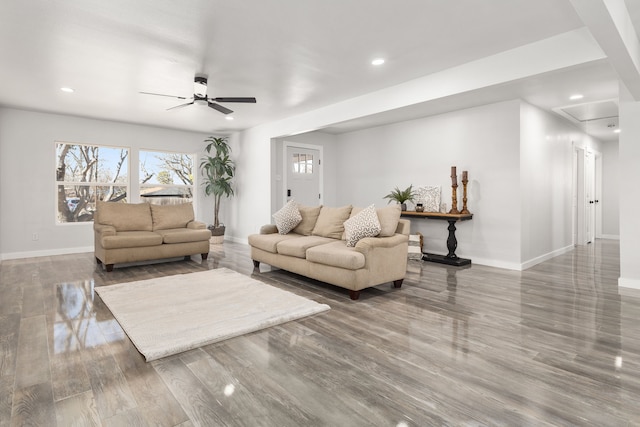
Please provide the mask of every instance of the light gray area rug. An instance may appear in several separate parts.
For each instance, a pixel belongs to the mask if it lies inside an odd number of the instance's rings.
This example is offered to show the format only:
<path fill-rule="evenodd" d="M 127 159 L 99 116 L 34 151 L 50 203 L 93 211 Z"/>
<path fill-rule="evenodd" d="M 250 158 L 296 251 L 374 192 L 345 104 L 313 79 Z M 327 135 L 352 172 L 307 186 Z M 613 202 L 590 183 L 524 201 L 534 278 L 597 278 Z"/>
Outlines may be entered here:
<path fill-rule="evenodd" d="M 320 304 L 308 299 L 263 283 L 224 267 L 215 270 L 170 276 L 140 281 L 97 287 L 96 291 L 111 311 L 138 350 L 150 361 L 318 313 L 331 309 L 327 304 Z"/>

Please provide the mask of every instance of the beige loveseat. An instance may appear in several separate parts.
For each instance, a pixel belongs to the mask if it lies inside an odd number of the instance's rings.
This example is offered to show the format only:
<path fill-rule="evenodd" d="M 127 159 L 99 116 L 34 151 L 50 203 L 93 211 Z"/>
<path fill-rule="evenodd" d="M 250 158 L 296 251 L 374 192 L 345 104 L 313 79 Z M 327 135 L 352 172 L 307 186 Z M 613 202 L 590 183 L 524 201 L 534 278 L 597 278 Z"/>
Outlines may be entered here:
<path fill-rule="evenodd" d="M 408 237 L 410 230 L 410 222 L 400 218 L 400 206 L 391 206 L 373 210 L 381 225 L 379 234 L 375 237 L 364 237 L 358 240 L 353 247 L 348 246 L 348 239 L 344 224 L 359 214 L 363 210 L 349 206 L 338 208 L 297 206 L 302 220 L 290 231 L 283 233 L 278 224 L 262 226 L 260 234 L 249 235 L 249 241 L 254 267 L 258 268 L 261 262 L 311 278 L 348 289 L 352 300 L 359 299 L 361 289 L 391 282 L 399 289 L 406 274 L 407 261 Z M 363 229 L 356 224 L 355 229 Z"/>
<path fill-rule="evenodd" d="M 203 222 L 195 221 L 192 203 L 164 206 L 145 203 L 135 204 L 112 202 L 98 202 L 94 218 L 94 237 L 95 257 L 98 264 L 105 264 L 106 271 L 112 271 L 114 264 L 161 259 L 200 254 L 204 260 L 208 257 L 211 233 Z"/>

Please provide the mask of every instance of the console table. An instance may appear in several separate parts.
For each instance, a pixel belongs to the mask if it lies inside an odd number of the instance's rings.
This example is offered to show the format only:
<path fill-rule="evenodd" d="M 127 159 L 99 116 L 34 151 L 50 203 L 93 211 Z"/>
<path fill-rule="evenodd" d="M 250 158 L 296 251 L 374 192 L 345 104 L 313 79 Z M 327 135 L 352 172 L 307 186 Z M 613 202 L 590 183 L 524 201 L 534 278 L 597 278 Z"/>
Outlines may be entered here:
<path fill-rule="evenodd" d="M 458 257 L 455 253 L 457 246 L 457 240 L 455 234 L 456 228 L 455 223 L 459 221 L 465 221 L 473 219 L 473 214 L 455 214 L 431 212 L 402 211 L 401 217 L 434 219 L 441 220 L 446 220 L 449 224 L 448 229 L 449 233 L 447 243 L 448 255 L 443 255 L 427 253 L 423 253 L 422 260 L 433 262 L 456 266 L 470 265 L 472 260 Z"/>

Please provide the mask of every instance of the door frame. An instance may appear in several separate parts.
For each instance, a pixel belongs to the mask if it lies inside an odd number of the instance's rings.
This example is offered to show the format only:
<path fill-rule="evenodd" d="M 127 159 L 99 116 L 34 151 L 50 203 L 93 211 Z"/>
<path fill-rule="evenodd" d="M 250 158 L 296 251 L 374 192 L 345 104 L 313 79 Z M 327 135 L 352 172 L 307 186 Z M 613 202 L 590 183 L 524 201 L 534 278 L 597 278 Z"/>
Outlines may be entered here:
<path fill-rule="evenodd" d="M 292 147 L 306 149 L 315 150 L 319 151 L 318 177 L 319 183 L 319 192 L 320 196 L 318 202 L 319 206 L 323 204 L 324 193 L 323 188 L 323 147 L 319 145 L 308 144 L 284 140 L 282 147 L 282 194 L 283 206 L 287 200 L 287 191 L 288 185 L 287 181 L 288 173 L 287 166 L 288 168 L 288 159 L 287 155 L 288 149 Z"/>
<path fill-rule="evenodd" d="M 602 182 L 602 153 L 591 148 L 573 143 L 573 169 L 572 184 L 573 211 L 572 215 L 573 219 L 573 227 L 574 245 L 588 245 L 587 226 L 588 217 L 586 212 L 589 207 L 589 201 L 587 198 L 587 188 L 586 182 L 588 174 L 586 170 L 587 165 L 586 158 L 588 153 L 593 156 L 593 199 L 598 200 L 593 211 L 593 217 L 591 223 L 593 230 L 593 239 L 601 238 L 602 234 L 602 202 L 601 198 Z"/>

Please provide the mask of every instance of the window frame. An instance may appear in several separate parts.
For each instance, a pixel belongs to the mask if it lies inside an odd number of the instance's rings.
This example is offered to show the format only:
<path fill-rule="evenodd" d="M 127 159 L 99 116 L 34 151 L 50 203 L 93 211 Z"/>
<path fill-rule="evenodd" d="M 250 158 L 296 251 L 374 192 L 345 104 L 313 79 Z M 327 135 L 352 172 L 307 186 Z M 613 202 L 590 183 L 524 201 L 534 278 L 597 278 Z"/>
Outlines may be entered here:
<path fill-rule="evenodd" d="M 131 203 L 131 156 L 133 151 L 132 147 L 106 144 L 82 142 L 76 142 L 60 140 L 53 140 L 53 172 L 57 175 L 58 161 L 58 145 L 67 145 L 104 148 L 119 150 L 127 150 L 127 157 L 125 161 L 127 168 L 127 177 L 124 183 L 116 183 L 100 181 L 90 182 L 64 181 L 59 181 L 56 175 L 54 177 L 54 190 L 53 205 L 54 223 L 58 226 L 71 226 L 93 224 L 93 219 L 89 221 L 84 221 L 62 222 L 59 220 L 58 199 L 58 190 L 61 185 L 65 187 L 74 186 L 80 186 L 97 188 L 98 187 L 124 187 L 125 189 L 127 202 Z"/>

